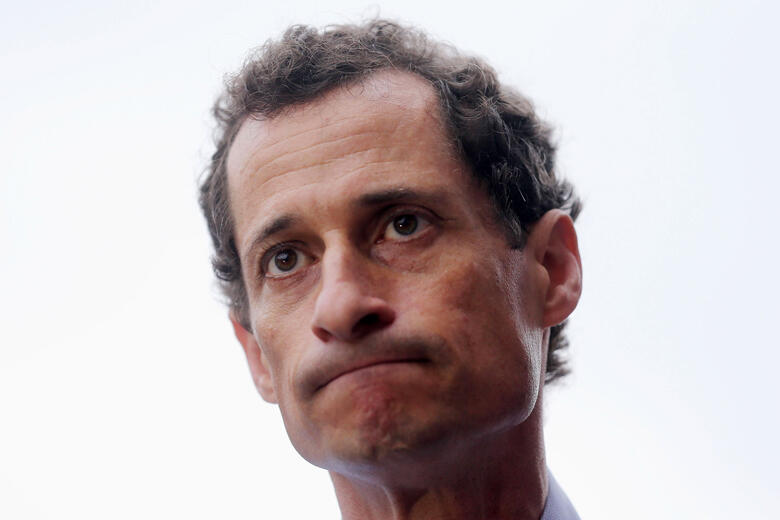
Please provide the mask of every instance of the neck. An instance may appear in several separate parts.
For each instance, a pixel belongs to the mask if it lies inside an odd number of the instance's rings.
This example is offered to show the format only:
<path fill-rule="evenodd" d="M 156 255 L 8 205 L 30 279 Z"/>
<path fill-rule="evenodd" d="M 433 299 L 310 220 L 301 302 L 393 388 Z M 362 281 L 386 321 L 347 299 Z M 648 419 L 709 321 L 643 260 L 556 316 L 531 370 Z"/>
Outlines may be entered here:
<path fill-rule="evenodd" d="M 422 482 L 417 478 L 412 486 L 397 485 L 405 479 L 365 479 L 331 471 L 331 476 L 344 520 L 487 519 L 540 519 L 547 495 L 547 480 L 541 419 L 541 398 L 532 414 L 521 424 L 507 430 L 479 438 L 471 445 L 456 451 L 457 455 L 437 465 L 437 471 L 431 472 L 429 463 L 425 468 L 417 468 L 412 465 L 405 468 L 406 475 L 427 475 Z"/>

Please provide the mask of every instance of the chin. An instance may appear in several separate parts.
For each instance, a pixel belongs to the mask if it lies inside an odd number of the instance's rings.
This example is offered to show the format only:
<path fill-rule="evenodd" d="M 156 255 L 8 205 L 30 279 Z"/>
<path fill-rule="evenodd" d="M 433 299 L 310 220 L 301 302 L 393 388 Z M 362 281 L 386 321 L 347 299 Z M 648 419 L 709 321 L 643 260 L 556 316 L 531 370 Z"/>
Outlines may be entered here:
<path fill-rule="evenodd" d="M 318 440 L 316 454 L 307 454 L 302 450 L 298 450 L 309 462 L 332 472 L 383 485 L 415 486 L 413 478 L 419 478 L 421 484 L 433 478 L 442 478 L 438 474 L 464 436 L 456 433 L 463 428 L 444 417 L 417 410 L 404 409 L 397 401 L 388 400 L 380 405 L 375 403 L 373 407 L 361 409 L 360 413 L 353 416 L 350 423 L 337 428 L 322 429 L 322 435 Z"/>

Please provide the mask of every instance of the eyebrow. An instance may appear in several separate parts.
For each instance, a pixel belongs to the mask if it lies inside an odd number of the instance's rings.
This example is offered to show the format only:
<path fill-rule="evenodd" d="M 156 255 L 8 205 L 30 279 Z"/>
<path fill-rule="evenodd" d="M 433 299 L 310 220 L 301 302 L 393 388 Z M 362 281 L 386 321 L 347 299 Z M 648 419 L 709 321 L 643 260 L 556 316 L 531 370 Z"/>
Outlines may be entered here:
<path fill-rule="evenodd" d="M 446 198 L 445 192 L 437 190 L 433 191 L 423 191 L 402 187 L 397 187 L 363 194 L 349 204 L 356 209 L 372 207 L 397 202 L 411 202 L 423 200 L 441 204 Z M 247 252 L 249 256 L 261 244 L 266 241 L 269 237 L 293 227 L 303 220 L 297 214 L 286 213 L 275 218 L 264 226 L 260 230 L 251 241 Z"/>
<path fill-rule="evenodd" d="M 386 204 L 395 202 L 424 200 L 434 202 L 441 202 L 445 199 L 445 195 L 443 191 L 421 191 L 404 187 L 397 187 L 361 195 L 352 205 L 358 207 L 362 208 Z"/>
<path fill-rule="evenodd" d="M 300 219 L 292 214 L 283 214 L 262 227 L 260 231 L 255 236 L 251 241 L 247 252 L 250 256 L 254 250 L 271 236 L 281 232 L 295 225 Z"/>

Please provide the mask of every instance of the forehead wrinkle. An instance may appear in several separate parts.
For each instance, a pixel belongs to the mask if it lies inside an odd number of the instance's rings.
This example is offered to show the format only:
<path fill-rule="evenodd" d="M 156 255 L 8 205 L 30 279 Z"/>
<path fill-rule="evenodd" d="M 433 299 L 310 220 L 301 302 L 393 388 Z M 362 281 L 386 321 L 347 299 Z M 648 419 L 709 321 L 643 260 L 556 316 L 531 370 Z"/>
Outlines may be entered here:
<path fill-rule="evenodd" d="M 306 166 L 275 175 L 264 182 L 263 184 L 272 183 L 290 174 L 303 173 L 309 170 L 314 169 L 334 163 L 345 157 L 354 156 L 367 153 L 373 150 L 360 150 L 343 156 L 336 159 L 320 161 L 316 164 Z M 331 172 L 334 181 L 343 175 L 349 175 L 360 172 L 368 168 L 386 164 L 392 165 L 397 169 L 398 161 L 394 159 L 389 159 L 385 160 L 380 160 L 362 161 L 359 166 L 341 171 Z M 385 173 L 381 171 L 377 171 L 376 174 Z"/>
<path fill-rule="evenodd" d="M 326 165 L 331 164 L 341 159 L 345 159 L 360 153 L 366 153 L 382 148 L 375 146 L 375 142 L 371 142 L 363 149 L 359 149 L 346 153 L 342 153 L 336 157 L 324 158 L 314 155 L 317 151 L 323 147 L 334 146 L 338 144 L 381 133 L 377 131 L 367 131 L 365 132 L 335 137 L 318 143 L 314 145 L 304 146 L 285 151 L 269 161 L 262 162 L 256 169 L 255 173 L 266 170 L 270 170 L 273 175 L 274 166 L 287 161 L 296 163 L 296 166 L 293 171 L 301 171 L 319 165 Z M 301 152 L 311 155 L 310 160 L 304 163 L 299 160 L 293 160 L 288 157 L 302 154 Z M 244 169 L 239 173 L 243 175 L 250 169 L 252 165 L 248 163 Z M 278 168 L 281 174 L 285 173 L 286 168 Z M 259 150 L 258 153 L 267 152 L 267 150 Z M 297 164 L 302 164 L 299 168 Z"/>
<path fill-rule="evenodd" d="M 261 153 L 271 151 L 277 146 L 289 143 L 314 132 L 320 133 L 339 126 L 349 126 L 352 122 L 357 121 L 363 124 L 356 127 L 360 134 L 361 127 L 375 127 L 379 124 L 392 127 L 385 130 L 372 130 L 377 133 L 394 133 L 402 120 L 412 121 L 420 118 L 414 117 L 390 118 L 375 109 L 375 103 L 370 104 L 367 111 L 363 111 L 358 115 L 351 116 L 340 113 L 327 115 L 322 113 L 331 109 L 332 102 L 327 102 L 333 98 L 326 96 L 306 104 L 291 113 L 284 113 L 269 119 L 247 119 L 239 130 L 241 134 L 247 124 L 252 122 L 255 129 L 262 129 L 263 134 L 259 139 L 263 146 L 256 146 L 254 151 L 243 161 L 244 165 L 238 173 L 243 174 L 247 166 L 253 162 L 254 157 Z M 409 116 L 419 109 L 426 114 L 430 115 L 428 110 L 424 110 L 424 106 L 407 106 L 394 103 L 382 98 L 382 102 L 393 104 Z M 298 121 L 306 121 L 317 116 L 309 112 L 316 110 L 320 111 L 320 117 L 313 126 L 303 125 Z M 293 123 L 293 129 L 280 132 L 273 127 L 280 123 Z M 366 104 L 366 100 L 345 91 L 342 95 L 351 95 L 354 99 L 356 104 Z M 228 153 L 228 171 L 234 170 L 230 166 L 232 154 Z M 296 128 L 296 126 L 306 126 L 302 129 Z M 354 131 L 350 135 L 356 135 Z M 268 140 L 267 144 L 262 142 Z"/>
<path fill-rule="evenodd" d="M 363 153 L 373 153 L 382 154 L 383 150 L 394 148 L 390 145 L 381 146 L 383 139 L 371 139 L 372 135 L 382 136 L 396 131 L 398 123 L 394 122 L 387 131 L 377 130 L 367 130 L 362 132 L 336 136 L 323 142 L 308 146 L 304 145 L 285 152 L 265 163 L 262 156 L 268 152 L 263 146 L 255 147 L 239 172 L 231 175 L 228 169 L 229 177 L 239 177 L 228 185 L 245 186 L 246 182 L 255 175 L 262 173 L 266 179 L 252 189 L 254 191 L 261 189 L 270 181 L 281 181 L 289 173 L 304 171 L 314 167 L 325 167 L 338 161 L 347 159 Z M 347 153 L 343 153 L 331 158 L 324 158 L 329 154 L 321 154 L 319 158 L 315 152 L 322 147 L 332 146 L 351 141 L 357 141 L 353 147 L 354 151 Z M 300 160 L 287 159 L 291 156 L 302 153 L 311 158 L 302 165 Z M 274 171 L 274 166 L 285 161 L 295 163 L 293 168 L 287 171 L 285 167 L 281 167 Z M 285 142 L 283 135 L 278 141 Z"/>
<path fill-rule="evenodd" d="M 391 118 L 383 114 L 381 118 L 371 114 L 364 113 L 354 116 L 344 116 L 339 114 L 338 118 L 324 123 L 320 119 L 311 127 L 300 130 L 294 127 L 292 131 L 286 128 L 281 132 L 273 128 L 276 122 L 286 123 L 305 114 L 298 113 L 290 116 L 280 116 L 276 119 L 268 121 L 257 121 L 264 132 L 253 152 L 243 162 L 243 166 L 237 174 L 243 175 L 250 168 L 258 162 L 258 156 L 272 155 L 275 148 L 282 145 L 290 146 L 303 139 L 306 144 L 305 137 L 312 133 L 325 134 L 330 132 L 329 136 L 323 135 L 323 141 L 313 146 L 307 144 L 286 151 L 266 164 L 273 164 L 285 156 L 305 150 L 314 150 L 318 147 L 367 136 L 371 134 L 382 135 L 395 133 L 404 120 L 412 122 L 420 118 L 410 117 L 406 118 L 398 117 Z M 327 132 L 335 127 L 347 127 L 342 131 Z M 265 140 L 271 140 L 270 144 L 264 144 Z M 356 120 L 359 125 L 352 125 Z M 410 110 L 403 110 L 408 114 Z"/>
<path fill-rule="evenodd" d="M 277 146 L 307 135 L 313 132 L 321 132 L 340 125 L 356 120 L 367 123 L 373 121 L 364 114 L 350 117 L 343 116 L 337 119 L 325 121 L 312 127 L 305 128 L 280 136 L 275 140 L 272 138 L 278 134 L 271 129 L 276 123 L 281 122 L 295 121 L 306 114 L 301 111 L 287 115 L 280 115 L 270 119 L 256 119 L 252 120 L 256 127 L 263 127 L 265 131 L 264 139 L 272 139 L 269 143 L 262 146 L 259 151 L 267 151 L 272 150 Z"/>

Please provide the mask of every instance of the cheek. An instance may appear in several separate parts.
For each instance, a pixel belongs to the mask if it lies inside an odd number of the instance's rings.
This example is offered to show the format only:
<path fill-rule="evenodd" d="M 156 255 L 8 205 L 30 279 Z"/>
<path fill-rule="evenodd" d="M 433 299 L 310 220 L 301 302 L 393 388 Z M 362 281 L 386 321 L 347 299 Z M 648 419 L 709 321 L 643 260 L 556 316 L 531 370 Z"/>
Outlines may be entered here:
<path fill-rule="evenodd" d="M 296 324 L 309 322 L 301 319 L 297 311 L 291 313 L 267 312 L 258 312 L 253 322 L 259 345 L 262 350 L 267 361 L 267 366 L 272 378 L 274 388 L 280 401 L 287 399 L 292 387 L 293 377 L 300 362 L 302 345 L 306 344 L 305 333 L 309 331 L 308 327 L 296 326 Z"/>
<path fill-rule="evenodd" d="M 405 302 L 405 310 L 411 327 L 435 333 L 445 338 L 463 372 L 457 375 L 463 380 L 462 391 L 469 392 L 477 385 L 495 390 L 497 400 L 534 399 L 540 380 L 542 331 L 536 326 L 532 304 L 534 297 L 527 283 L 521 259 L 506 258 L 499 256 L 487 259 L 477 256 L 469 259 L 463 257 L 442 264 L 436 275 L 430 273 L 422 275 L 405 289 L 398 300 Z"/>
<path fill-rule="evenodd" d="M 515 284 L 509 284 L 510 277 L 500 271 L 500 262 L 489 259 L 461 256 L 456 258 L 444 256 L 435 268 L 416 275 L 401 285 L 402 289 L 397 296 L 397 301 L 403 302 L 403 310 L 414 318 L 425 319 L 442 326 L 436 329 L 469 331 L 468 336 L 478 336 L 499 330 L 505 331 L 507 327 L 515 328 L 521 325 L 523 309 L 522 303 L 514 299 L 521 282 L 512 279 Z"/>

